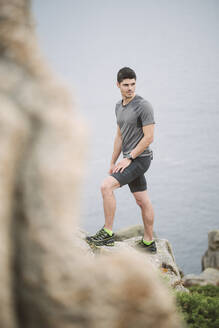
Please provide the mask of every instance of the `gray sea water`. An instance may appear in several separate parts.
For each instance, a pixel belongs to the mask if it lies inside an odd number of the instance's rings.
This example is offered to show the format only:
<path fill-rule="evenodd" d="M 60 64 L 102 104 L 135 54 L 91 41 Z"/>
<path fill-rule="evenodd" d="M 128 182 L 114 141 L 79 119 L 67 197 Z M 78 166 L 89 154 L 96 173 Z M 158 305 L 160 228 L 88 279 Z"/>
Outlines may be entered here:
<path fill-rule="evenodd" d="M 219 228 L 219 45 L 219 2 L 215 0 L 190 0 L 125 1 L 121 0 L 108 2 L 97 0 L 67 1 L 49 0 L 45 2 L 33 0 L 33 8 L 39 41 L 43 52 L 53 68 L 71 88 L 81 113 L 87 123 L 89 134 L 88 150 L 81 199 L 81 226 L 92 234 L 103 225 L 103 213 L 100 186 L 101 182 L 107 174 L 111 157 L 116 129 L 116 123 L 114 111 L 116 101 L 121 98 L 115 83 L 117 71 L 124 66 L 131 66 L 137 72 L 137 93 L 150 101 L 154 108 L 156 124 L 155 139 L 151 147 L 154 152 L 154 159 L 146 176 L 148 183 L 148 189 L 155 211 L 155 231 L 159 237 L 168 239 L 172 245 L 177 263 L 185 273 L 197 273 L 201 271 L 201 257 L 207 248 L 207 231 Z M 140 211 L 126 186 L 116 191 L 117 207 L 114 230 L 141 223 Z"/>

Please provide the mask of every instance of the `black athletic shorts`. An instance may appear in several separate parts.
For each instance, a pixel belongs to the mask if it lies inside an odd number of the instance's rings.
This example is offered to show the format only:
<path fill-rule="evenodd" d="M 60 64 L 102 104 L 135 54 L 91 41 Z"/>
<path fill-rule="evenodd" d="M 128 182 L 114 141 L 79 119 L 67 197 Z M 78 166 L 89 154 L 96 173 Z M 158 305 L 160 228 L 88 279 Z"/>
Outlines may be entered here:
<path fill-rule="evenodd" d="M 121 173 L 120 171 L 116 173 L 112 173 L 111 176 L 113 176 L 120 184 L 120 188 L 124 185 L 128 184 L 129 187 L 132 193 L 139 191 L 142 191 L 147 190 L 147 183 L 144 174 L 148 169 L 151 163 L 152 157 L 152 155 L 148 155 L 150 156 L 138 157 L 136 159 L 132 160 L 131 164 Z"/>

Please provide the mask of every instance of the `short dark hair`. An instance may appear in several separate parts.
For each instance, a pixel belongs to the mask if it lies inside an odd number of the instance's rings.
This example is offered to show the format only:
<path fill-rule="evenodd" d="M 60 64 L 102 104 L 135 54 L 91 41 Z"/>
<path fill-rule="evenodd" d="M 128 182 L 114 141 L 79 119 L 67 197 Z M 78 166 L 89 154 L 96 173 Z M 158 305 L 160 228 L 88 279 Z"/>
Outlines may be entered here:
<path fill-rule="evenodd" d="M 118 83 L 120 83 L 125 79 L 135 79 L 136 81 L 136 73 L 131 68 L 127 67 L 124 67 L 120 69 L 117 74 L 117 79 Z"/>

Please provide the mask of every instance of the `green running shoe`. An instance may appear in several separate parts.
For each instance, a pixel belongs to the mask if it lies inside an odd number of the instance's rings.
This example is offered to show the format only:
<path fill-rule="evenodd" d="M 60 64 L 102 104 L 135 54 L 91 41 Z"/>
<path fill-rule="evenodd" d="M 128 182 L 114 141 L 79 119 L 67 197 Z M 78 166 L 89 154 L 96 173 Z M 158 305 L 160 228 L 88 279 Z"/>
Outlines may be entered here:
<path fill-rule="evenodd" d="M 115 236 L 114 232 L 112 236 L 110 236 L 104 229 L 104 227 L 100 229 L 95 235 L 89 236 L 86 237 L 86 241 L 90 244 L 93 244 L 97 246 L 114 246 Z"/>
<path fill-rule="evenodd" d="M 143 239 L 142 239 L 136 243 L 136 247 L 139 249 L 144 250 L 149 253 L 153 253 L 153 254 L 157 252 L 157 249 L 155 241 L 153 241 L 150 245 L 146 245 L 143 241 Z"/>

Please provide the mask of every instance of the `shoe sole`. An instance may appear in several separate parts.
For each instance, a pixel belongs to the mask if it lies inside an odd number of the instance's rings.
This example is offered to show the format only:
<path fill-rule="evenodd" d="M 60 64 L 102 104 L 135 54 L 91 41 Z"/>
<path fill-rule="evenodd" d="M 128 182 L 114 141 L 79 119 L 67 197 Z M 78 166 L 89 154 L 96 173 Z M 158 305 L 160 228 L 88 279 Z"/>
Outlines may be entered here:
<path fill-rule="evenodd" d="M 112 244 L 104 244 L 100 245 L 92 244 L 95 245 L 96 248 L 100 248 L 104 246 L 111 247 L 115 246 L 114 245 L 114 243 Z"/>
<path fill-rule="evenodd" d="M 142 246 L 141 243 L 139 246 L 137 243 L 136 248 L 142 251 L 144 251 L 151 254 L 156 254 L 157 252 L 157 248 L 155 249 L 153 249 L 149 247 Z"/>
<path fill-rule="evenodd" d="M 114 246 L 114 241 L 108 240 L 110 241 L 107 241 L 103 242 L 105 241 L 95 242 L 94 240 L 90 239 L 88 240 L 87 238 L 86 240 L 89 245 L 94 245 L 98 247 L 99 245 L 99 247 L 102 246 Z"/>
<path fill-rule="evenodd" d="M 157 253 L 157 249 L 156 251 L 147 251 L 148 253 L 155 254 Z"/>
<path fill-rule="evenodd" d="M 144 252 L 150 254 L 156 254 L 157 252 L 158 251 L 153 251 L 143 248 L 139 248 L 137 247 L 138 250 L 142 252 Z"/>
<path fill-rule="evenodd" d="M 92 241 L 92 243 L 96 246 L 114 246 L 114 241 L 110 241 L 97 243 L 98 242 Z"/>

